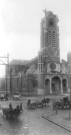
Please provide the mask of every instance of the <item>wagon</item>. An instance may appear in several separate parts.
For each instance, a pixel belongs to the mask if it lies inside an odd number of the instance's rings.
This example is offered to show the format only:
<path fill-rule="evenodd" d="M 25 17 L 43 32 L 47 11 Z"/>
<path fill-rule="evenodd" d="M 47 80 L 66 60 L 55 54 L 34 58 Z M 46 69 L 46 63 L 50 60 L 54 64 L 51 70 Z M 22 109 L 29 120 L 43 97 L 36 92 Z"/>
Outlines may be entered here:
<path fill-rule="evenodd" d="M 27 108 L 30 109 L 42 108 L 48 104 L 49 104 L 50 99 L 45 99 L 44 101 L 44 99 L 40 101 L 37 101 L 33 103 L 32 104 L 30 98 L 27 103 Z"/>
<path fill-rule="evenodd" d="M 20 95 L 13 95 L 12 99 L 15 100 L 19 100 L 20 99 Z"/>
<path fill-rule="evenodd" d="M 58 109 L 68 109 L 70 106 L 70 102 L 68 98 L 69 97 L 65 97 L 57 101 L 53 102 L 53 108 L 54 110 L 57 106 Z"/>
<path fill-rule="evenodd" d="M 11 110 L 8 108 L 2 108 L 3 115 L 6 119 L 15 120 L 13 119 L 18 119 L 18 118 L 22 112 L 22 110 L 16 107 L 16 108 Z"/>

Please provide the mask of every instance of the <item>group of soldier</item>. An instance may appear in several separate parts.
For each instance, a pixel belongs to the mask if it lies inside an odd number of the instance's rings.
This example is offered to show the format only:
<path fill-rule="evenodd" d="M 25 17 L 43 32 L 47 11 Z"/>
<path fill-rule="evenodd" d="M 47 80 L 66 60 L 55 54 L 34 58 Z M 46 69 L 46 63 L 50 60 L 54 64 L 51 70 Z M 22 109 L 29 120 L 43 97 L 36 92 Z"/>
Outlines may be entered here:
<path fill-rule="evenodd" d="M 18 104 L 15 109 L 18 111 L 22 111 L 23 110 L 22 106 L 22 102 L 19 106 Z M 9 106 L 9 110 L 12 111 L 14 110 L 12 104 L 10 102 Z"/>

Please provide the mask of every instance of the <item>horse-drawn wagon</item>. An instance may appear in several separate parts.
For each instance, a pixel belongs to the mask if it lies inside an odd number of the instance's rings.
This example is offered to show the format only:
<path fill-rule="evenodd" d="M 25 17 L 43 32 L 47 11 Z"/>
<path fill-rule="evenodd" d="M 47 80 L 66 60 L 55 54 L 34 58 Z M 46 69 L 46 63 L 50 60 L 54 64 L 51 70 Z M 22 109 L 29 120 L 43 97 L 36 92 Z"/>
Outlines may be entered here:
<path fill-rule="evenodd" d="M 71 105 L 70 101 L 69 101 L 68 97 L 63 97 L 63 98 L 58 100 L 54 102 L 53 103 L 53 109 L 57 109 L 55 108 L 62 109 L 68 109 Z"/>
<path fill-rule="evenodd" d="M 30 109 L 43 108 L 45 105 L 46 107 L 48 103 L 49 105 L 50 99 L 51 98 L 45 98 L 47 99 L 43 98 L 41 101 L 37 101 L 32 103 L 31 102 L 30 98 L 27 103 L 27 108 Z"/>
<path fill-rule="evenodd" d="M 21 104 L 19 105 L 21 106 L 17 105 L 16 108 L 13 109 L 11 105 L 12 104 L 9 104 L 9 108 L 4 107 L 2 108 L 3 116 L 7 119 L 12 119 L 10 120 L 14 119 L 18 119 L 19 115 L 21 114 L 23 110 Z"/>
<path fill-rule="evenodd" d="M 8 100 L 8 94 L 1 94 L 0 96 L 0 100 L 3 101 L 4 100 Z"/>

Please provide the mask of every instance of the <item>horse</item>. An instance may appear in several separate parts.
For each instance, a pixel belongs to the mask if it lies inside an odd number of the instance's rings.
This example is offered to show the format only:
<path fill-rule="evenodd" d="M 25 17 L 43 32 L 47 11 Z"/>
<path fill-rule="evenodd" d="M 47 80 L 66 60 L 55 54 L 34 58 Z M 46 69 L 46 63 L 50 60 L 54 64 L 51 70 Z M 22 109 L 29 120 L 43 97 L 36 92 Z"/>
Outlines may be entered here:
<path fill-rule="evenodd" d="M 48 98 L 44 99 L 46 98 L 42 99 L 43 106 L 45 106 L 49 103 L 50 99 L 51 98 Z"/>

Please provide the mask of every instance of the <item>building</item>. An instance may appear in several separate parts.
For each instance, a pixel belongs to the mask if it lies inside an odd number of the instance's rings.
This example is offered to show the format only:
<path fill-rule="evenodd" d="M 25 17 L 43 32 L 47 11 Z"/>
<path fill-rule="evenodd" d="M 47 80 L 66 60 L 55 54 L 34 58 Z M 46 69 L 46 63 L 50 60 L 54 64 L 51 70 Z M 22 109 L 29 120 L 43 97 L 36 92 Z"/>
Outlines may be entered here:
<path fill-rule="evenodd" d="M 14 92 L 30 93 L 40 95 L 56 94 L 60 94 L 67 93 L 68 88 L 70 87 L 70 83 L 71 65 L 71 52 L 68 53 L 67 57 L 67 61 L 64 60 L 60 61 L 60 54 L 59 37 L 59 28 L 58 24 L 59 20 L 58 21 L 58 16 L 54 14 L 54 13 L 50 11 L 44 10 L 45 15 L 43 19 L 41 21 L 41 26 L 40 45 L 40 49 L 37 57 L 30 61 L 23 61 L 13 60 L 10 64 L 10 66 L 9 73 L 7 73 L 9 78 L 10 78 L 10 92 Z M 35 86 L 34 88 L 32 87 Z M 29 88 L 29 92 L 28 91 Z"/>

